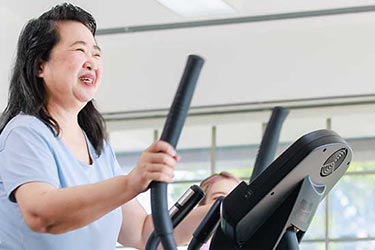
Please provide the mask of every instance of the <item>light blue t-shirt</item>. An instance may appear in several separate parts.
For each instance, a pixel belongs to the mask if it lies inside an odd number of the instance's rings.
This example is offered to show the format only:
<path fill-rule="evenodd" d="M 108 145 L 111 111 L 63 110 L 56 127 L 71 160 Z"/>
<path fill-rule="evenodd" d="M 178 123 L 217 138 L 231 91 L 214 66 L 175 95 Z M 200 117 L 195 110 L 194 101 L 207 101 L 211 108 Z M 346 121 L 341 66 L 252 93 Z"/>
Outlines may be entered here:
<path fill-rule="evenodd" d="M 96 154 L 94 148 L 86 137 L 91 157 L 93 161 L 92 165 L 88 165 L 76 159 L 60 138 L 55 136 L 49 127 L 36 117 L 20 114 L 11 120 L 0 135 L 0 250 L 111 250 L 115 248 L 122 221 L 121 209 L 118 208 L 86 226 L 66 233 L 55 235 L 51 234 L 34 232 L 25 224 L 18 206 L 14 201 L 13 191 L 21 185 L 31 181 L 46 182 L 58 188 L 68 187 L 98 182 L 121 174 L 121 170 L 110 146 L 106 142 L 100 157 Z"/>

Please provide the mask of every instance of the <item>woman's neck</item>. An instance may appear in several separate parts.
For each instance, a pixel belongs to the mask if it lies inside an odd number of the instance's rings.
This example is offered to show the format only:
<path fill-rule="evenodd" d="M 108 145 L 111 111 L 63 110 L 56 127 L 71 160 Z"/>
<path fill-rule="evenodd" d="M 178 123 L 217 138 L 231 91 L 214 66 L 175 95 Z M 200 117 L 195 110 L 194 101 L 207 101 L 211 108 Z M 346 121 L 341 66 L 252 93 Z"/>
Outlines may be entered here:
<path fill-rule="evenodd" d="M 78 116 L 79 110 L 73 109 L 68 110 L 57 106 L 49 105 L 48 107 L 48 111 L 51 116 L 58 124 L 61 130 L 60 133 L 62 133 L 60 136 L 64 133 L 70 134 L 75 133 L 82 133 L 82 131 L 79 125 L 78 120 Z"/>
<path fill-rule="evenodd" d="M 67 147 L 68 147 L 75 157 L 82 162 L 84 162 L 87 164 L 92 164 L 92 159 L 89 152 L 88 145 L 83 132 L 78 122 L 78 111 L 73 111 L 69 112 L 69 111 L 62 109 L 53 109 L 49 111 L 50 115 L 54 118 L 60 127 L 59 136 Z"/>

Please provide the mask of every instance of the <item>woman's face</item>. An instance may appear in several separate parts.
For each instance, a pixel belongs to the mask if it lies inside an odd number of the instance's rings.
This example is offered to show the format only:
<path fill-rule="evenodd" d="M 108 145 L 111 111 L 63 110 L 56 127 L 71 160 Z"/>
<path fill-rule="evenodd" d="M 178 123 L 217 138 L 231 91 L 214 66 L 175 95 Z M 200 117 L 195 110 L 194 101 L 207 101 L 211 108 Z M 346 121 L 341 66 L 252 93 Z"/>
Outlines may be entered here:
<path fill-rule="evenodd" d="M 227 178 L 220 176 L 213 182 L 208 185 L 206 192 L 205 204 L 210 204 L 214 202 L 218 197 L 223 196 L 227 196 L 239 183 L 235 180 L 231 178 Z"/>
<path fill-rule="evenodd" d="M 93 99 L 101 80 L 102 68 L 101 52 L 93 36 L 88 28 L 81 23 L 73 21 L 62 21 L 57 24 L 57 29 L 60 36 L 60 41 L 55 45 L 51 51 L 50 57 L 47 62 L 41 64 L 38 76 L 44 79 L 47 96 L 47 108 L 63 107 L 65 109 L 72 109 L 79 110 L 83 108 L 86 103 Z"/>

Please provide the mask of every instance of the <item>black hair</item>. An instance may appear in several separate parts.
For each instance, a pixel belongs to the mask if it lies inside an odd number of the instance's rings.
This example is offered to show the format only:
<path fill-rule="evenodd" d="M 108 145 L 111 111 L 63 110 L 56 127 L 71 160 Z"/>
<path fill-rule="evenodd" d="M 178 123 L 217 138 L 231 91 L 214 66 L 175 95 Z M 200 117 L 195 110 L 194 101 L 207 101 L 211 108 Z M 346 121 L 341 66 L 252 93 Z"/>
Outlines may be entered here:
<path fill-rule="evenodd" d="M 41 63 L 48 61 L 52 49 L 60 40 L 59 33 L 57 29 L 57 23 L 63 21 L 76 21 L 85 25 L 95 36 L 96 28 L 96 23 L 92 15 L 79 7 L 66 3 L 55 6 L 50 10 L 42 14 L 39 18 L 30 20 L 23 29 L 19 37 L 15 64 L 13 69 L 9 88 L 8 103 L 0 119 L 0 134 L 9 121 L 21 112 L 25 114 L 32 115 L 40 119 L 58 136 L 60 132 L 60 128 L 57 122 L 49 113 L 46 107 L 47 103 L 46 91 L 44 85 L 43 79 L 39 78 L 38 75 Z M 78 114 L 78 122 L 80 126 L 85 132 L 93 145 L 97 154 L 100 155 L 103 148 L 104 140 L 107 140 L 107 136 L 104 119 L 96 108 L 93 100 L 90 100 Z"/>

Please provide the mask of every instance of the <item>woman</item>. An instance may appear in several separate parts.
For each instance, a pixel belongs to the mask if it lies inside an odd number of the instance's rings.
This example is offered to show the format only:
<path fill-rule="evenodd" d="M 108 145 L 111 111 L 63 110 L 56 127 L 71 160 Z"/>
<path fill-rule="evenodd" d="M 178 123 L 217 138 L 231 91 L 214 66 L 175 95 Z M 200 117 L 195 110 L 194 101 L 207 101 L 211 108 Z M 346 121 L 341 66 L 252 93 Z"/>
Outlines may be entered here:
<path fill-rule="evenodd" d="M 200 202 L 199 206 L 203 206 L 207 205 L 211 206 L 219 197 L 223 196 L 227 196 L 241 181 L 241 180 L 230 173 L 225 171 L 218 174 L 214 174 L 208 177 L 201 182 L 200 186 L 205 193 L 205 198 Z M 208 250 L 211 242 L 209 239 L 208 242 L 203 245 L 199 250 Z"/>
<path fill-rule="evenodd" d="M 0 249 L 14 250 L 25 249 L 41 249 L 56 250 L 88 249 L 103 250 L 114 249 L 117 241 L 126 246 L 143 249 L 149 235 L 153 229 L 152 220 L 135 198 L 140 193 L 146 190 L 151 181 L 171 182 L 178 157 L 172 146 L 165 142 L 159 141 L 153 144 L 142 153 L 137 164 L 129 174 L 123 175 L 107 140 L 103 118 L 94 106 L 93 99 L 101 81 L 102 71 L 101 51 L 95 40 L 96 22 L 90 14 L 78 7 L 68 4 L 61 4 L 27 23 L 19 38 L 17 55 L 10 86 L 8 104 L 1 117 L 0 130 Z M 175 232 L 177 241 L 183 243 L 188 241 L 192 232 L 208 208 L 200 208 L 195 210 Z"/>
<path fill-rule="evenodd" d="M 223 196 L 227 196 L 241 181 L 239 178 L 226 171 L 224 171 L 217 174 L 214 174 L 210 176 L 203 180 L 200 184 L 200 186 L 205 193 L 206 194 L 204 198 L 200 203 L 200 205 L 213 204 L 211 203 L 215 202 L 218 197 Z"/>

